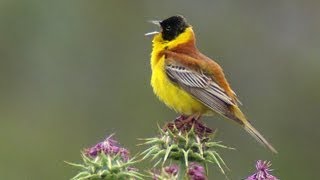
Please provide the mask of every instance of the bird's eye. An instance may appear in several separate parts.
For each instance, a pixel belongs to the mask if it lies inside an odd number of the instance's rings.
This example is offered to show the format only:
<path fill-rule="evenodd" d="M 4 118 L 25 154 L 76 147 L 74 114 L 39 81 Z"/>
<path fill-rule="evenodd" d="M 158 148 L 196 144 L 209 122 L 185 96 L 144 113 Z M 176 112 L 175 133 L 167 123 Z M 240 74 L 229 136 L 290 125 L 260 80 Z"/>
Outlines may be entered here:
<path fill-rule="evenodd" d="M 171 26 L 167 26 L 165 29 L 166 31 L 170 31 L 171 30 Z"/>

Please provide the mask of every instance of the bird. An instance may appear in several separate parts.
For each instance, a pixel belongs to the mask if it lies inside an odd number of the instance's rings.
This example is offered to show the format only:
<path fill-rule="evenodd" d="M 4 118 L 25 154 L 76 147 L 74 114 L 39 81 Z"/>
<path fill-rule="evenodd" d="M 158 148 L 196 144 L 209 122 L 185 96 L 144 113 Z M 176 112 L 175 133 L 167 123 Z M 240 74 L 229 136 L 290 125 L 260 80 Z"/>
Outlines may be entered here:
<path fill-rule="evenodd" d="M 200 52 L 196 46 L 196 38 L 192 27 L 182 15 L 175 15 L 161 21 L 149 21 L 159 26 L 162 31 L 156 31 L 144 34 L 147 36 L 153 36 L 151 58 L 151 85 L 156 96 L 170 108 L 183 115 L 193 118 L 198 119 L 202 116 L 210 116 L 219 114 L 226 118 L 234 121 L 240 125 L 261 144 L 266 147 L 274 153 L 278 152 L 253 126 L 242 112 L 239 107 L 241 103 L 238 99 L 236 94 L 232 89 L 225 76 L 222 67 L 216 62 Z"/>

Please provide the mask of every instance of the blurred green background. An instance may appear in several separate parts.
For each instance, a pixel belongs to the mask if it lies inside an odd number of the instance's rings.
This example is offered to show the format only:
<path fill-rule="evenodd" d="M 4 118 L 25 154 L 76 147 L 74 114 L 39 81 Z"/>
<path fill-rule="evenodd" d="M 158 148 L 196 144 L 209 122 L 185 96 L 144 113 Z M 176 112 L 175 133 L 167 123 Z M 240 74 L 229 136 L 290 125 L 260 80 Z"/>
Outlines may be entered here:
<path fill-rule="evenodd" d="M 154 19 L 163 19 L 176 14 L 183 14 L 194 27 L 197 36 L 199 49 L 210 57 L 215 58 L 223 67 L 230 82 L 244 104 L 243 110 L 256 126 L 279 151 L 279 155 L 274 155 L 260 146 L 241 128 L 218 117 L 205 119 L 208 125 L 219 129 L 218 136 L 226 144 L 237 148 L 237 151 L 223 151 L 222 153 L 231 170 L 227 175 L 232 179 L 241 179 L 254 172 L 254 162 L 259 159 L 272 160 L 275 175 L 285 180 L 315 179 L 318 175 L 319 156 L 320 60 L 320 1 L 278 0 L 261 1 L 257 0 L 229 1 L 222 0 L 198 2 L 189 0 L 171 1 L 90 1 L 86 0 L 70 1 L 22 1 L 0 0 L 0 144 L 0 179 L 67 179 L 75 175 L 76 171 L 62 161 L 80 162 L 80 150 L 98 142 L 110 133 L 116 133 L 116 138 L 135 155 L 140 151 L 137 138 L 151 137 L 157 134 L 157 125 L 173 119 L 177 114 L 164 106 L 153 94 L 149 84 L 150 76 L 149 60 L 151 49 L 151 37 L 144 37 L 144 33 L 158 29 L 146 21 Z M 210 168 L 210 179 L 224 179 L 216 168 Z"/>

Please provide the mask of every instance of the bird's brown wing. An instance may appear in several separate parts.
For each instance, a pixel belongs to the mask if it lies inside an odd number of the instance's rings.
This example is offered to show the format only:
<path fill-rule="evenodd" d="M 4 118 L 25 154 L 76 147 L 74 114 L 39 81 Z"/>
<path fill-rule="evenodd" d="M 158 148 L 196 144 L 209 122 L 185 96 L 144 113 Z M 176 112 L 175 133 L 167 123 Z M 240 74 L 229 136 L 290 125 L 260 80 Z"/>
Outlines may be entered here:
<path fill-rule="evenodd" d="M 198 71 L 188 68 L 182 64 L 174 63 L 176 61 L 167 61 L 165 68 L 166 73 L 170 80 L 175 83 L 183 89 L 189 93 L 205 105 L 218 113 L 228 117 L 233 116 L 232 112 L 230 111 L 229 106 L 236 105 L 233 101 L 221 87 L 215 82 L 213 78 L 207 75 L 202 72 Z"/>

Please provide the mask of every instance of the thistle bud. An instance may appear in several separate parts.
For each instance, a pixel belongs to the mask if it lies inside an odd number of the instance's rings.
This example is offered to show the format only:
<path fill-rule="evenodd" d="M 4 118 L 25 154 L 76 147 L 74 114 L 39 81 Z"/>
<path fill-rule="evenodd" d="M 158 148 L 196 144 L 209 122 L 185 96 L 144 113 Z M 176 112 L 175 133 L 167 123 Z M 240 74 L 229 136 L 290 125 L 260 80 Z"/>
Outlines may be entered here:
<path fill-rule="evenodd" d="M 106 179 L 124 180 L 128 179 L 131 180 L 138 179 L 142 179 L 142 175 L 136 171 L 137 169 L 130 167 L 136 163 L 135 158 L 130 158 L 128 150 L 124 148 L 119 146 L 118 142 L 113 139 L 112 140 L 112 136 L 108 136 L 104 141 L 100 142 L 93 146 L 84 150 L 82 153 L 83 164 L 80 164 L 66 162 L 71 165 L 79 168 L 80 170 L 78 174 L 71 179 L 74 180 L 95 179 L 99 180 Z"/>
<path fill-rule="evenodd" d="M 222 145 L 220 141 L 214 141 L 214 131 L 206 126 L 200 121 L 193 119 L 186 121 L 182 115 L 173 122 L 166 125 L 165 128 L 159 128 L 159 136 L 152 138 L 144 139 L 145 142 L 142 144 L 150 146 L 142 153 L 143 157 L 142 159 L 151 158 L 152 160 L 156 160 L 155 167 L 162 162 L 162 168 L 168 160 L 178 161 L 181 166 L 182 163 L 186 170 L 188 168 L 191 162 L 196 162 L 201 164 L 205 164 L 210 163 L 217 165 L 223 174 L 225 174 L 224 167 L 228 168 L 225 163 L 217 151 L 219 148 L 226 149 L 233 149 L 226 146 Z"/>

